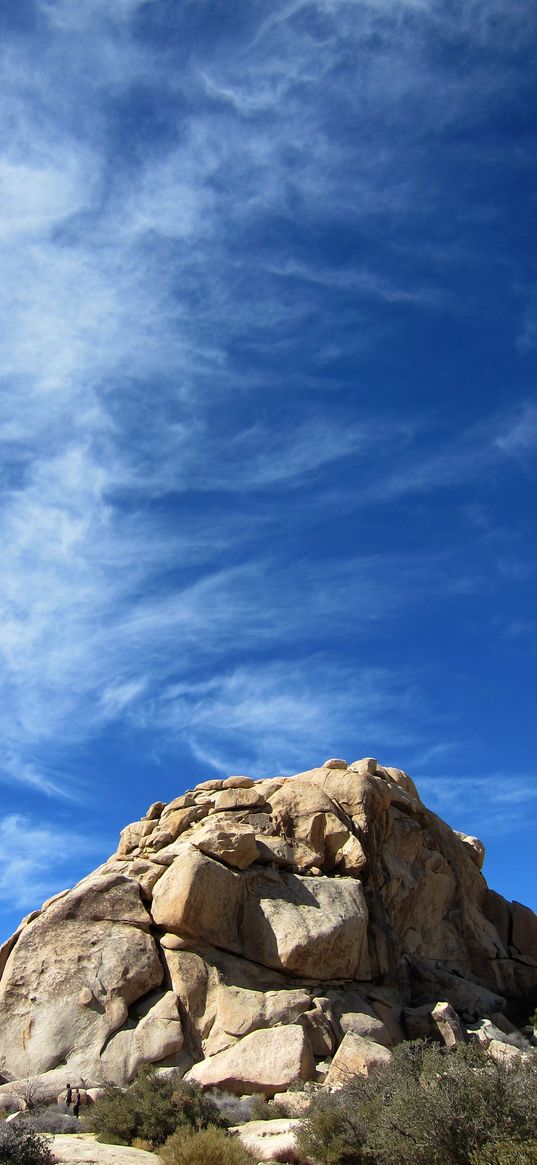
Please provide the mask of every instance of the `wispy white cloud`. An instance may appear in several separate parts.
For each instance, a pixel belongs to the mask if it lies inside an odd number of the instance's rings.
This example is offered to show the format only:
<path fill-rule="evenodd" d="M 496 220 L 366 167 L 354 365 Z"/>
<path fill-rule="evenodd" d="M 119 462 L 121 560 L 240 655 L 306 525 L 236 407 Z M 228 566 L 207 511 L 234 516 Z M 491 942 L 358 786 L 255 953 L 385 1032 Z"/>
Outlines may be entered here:
<path fill-rule="evenodd" d="M 10 814 L 0 818 L 0 901 L 11 909 L 21 910 L 35 908 L 37 904 L 65 887 L 60 875 L 65 875 L 73 861 L 89 860 L 99 854 L 99 845 L 95 840 L 70 828 L 63 828 L 57 823 L 36 823 L 31 817 L 19 814 Z"/>
<path fill-rule="evenodd" d="M 408 676 L 381 668 L 351 667 L 320 656 L 293 661 L 244 666 L 198 684 L 186 683 L 173 685 L 164 690 L 153 713 L 163 726 L 186 737 L 195 756 L 222 772 L 242 770 L 257 775 L 270 775 L 271 769 L 284 772 L 319 763 L 336 748 L 349 747 L 351 761 L 374 741 L 382 740 L 385 749 L 400 747 L 412 738 L 402 724 L 405 711 L 418 700 L 417 687 Z"/>
<path fill-rule="evenodd" d="M 510 774 L 492 771 L 485 775 L 477 776 L 467 773 L 431 777 L 426 775 L 415 774 L 416 783 L 423 800 L 450 823 L 452 827 L 466 833 L 477 834 L 486 842 L 507 836 L 527 821 L 528 815 L 533 816 L 537 799 L 537 784 L 534 773 Z"/>
<path fill-rule="evenodd" d="M 528 405 L 518 416 L 514 418 L 496 438 L 496 444 L 503 453 L 516 458 L 523 459 L 537 448 L 537 408 Z"/>
<path fill-rule="evenodd" d="M 0 647 L 4 664 L 0 721 L 15 780 L 54 794 L 55 779 L 25 755 L 37 742 L 81 739 L 106 717 L 143 716 L 147 707 L 191 738 L 194 749 L 210 751 L 210 723 L 196 697 L 159 701 L 158 686 L 183 683 L 200 660 L 231 677 L 205 693 L 217 724 L 259 728 L 260 754 L 267 758 L 276 720 L 283 720 L 279 756 L 292 749 L 292 726 L 301 723 L 301 741 L 320 722 L 332 740 L 352 708 L 300 674 L 296 684 L 285 668 L 255 678 L 256 698 L 240 698 L 239 683 L 252 686 L 254 672 L 224 669 L 228 653 L 304 644 L 313 627 L 340 636 L 351 617 L 358 634 L 415 596 L 428 575 L 418 557 L 410 567 L 387 554 L 289 567 L 287 554 L 250 548 L 262 519 L 241 511 L 220 521 L 165 517 L 166 498 L 192 491 L 237 494 L 309 485 L 324 473 L 335 481 L 342 461 L 364 467 L 355 492 L 359 505 L 458 484 L 528 446 L 531 420 L 513 422 L 501 437 L 448 439 L 431 454 L 418 420 L 395 425 L 370 409 L 361 421 L 331 417 L 306 403 L 274 424 L 264 420 L 267 381 L 254 369 L 256 352 L 295 351 L 295 333 L 305 320 L 321 360 L 338 351 L 338 318 L 324 320 L 319 288 L 352 293 L 352 344 L 379 338 L 367 308 L 394 305 L 429 311 L 444 303 L 440 289 L 413 275 L 387 274 L 390 264 L 356 259 L 346 268 L 288 256 L 288 239 L 277 223 L 350 222 L 362 228 L 383 214 L 401 224 L 437 197 L 399 126 L 419 107 L 421 131 L 465 117 L 471 102 L 475 112 L 506 82 L 503 76 L 471 68 L 440 83 L 427 46 L 435 23 L 455 32 L 458 19 L 420 0 L 298 2 L 257 9 L 241 44 L 204 51 L 202 41 L 178 65 L 165 53 L 155 53 L 136 31 L 145 1 L 42 0 L 40 46 L 18 37 L 2 47 L 9 135 L 0 167 L 7 203 L 0 231 L 4 275 L 0 295 L 3 374 L 11 396 L 0 420 L 6 480 L 1 525 L 3 552 Z M 174 136 L 145 142 L 138 157 L 127 156 L 108 119 L 115 100 L 140 85 L 156 98 L 164 85 L 176 122 Z M 462 17 L 468 35 L 481 44 L 522 23 L 523 6 L 471 4 Z M 355 110 L 347 139 L 340 126 L 350 92 Z M 246 371 L 232 351 L 240 343 L 255 355 Z M 375 147 L 375 127 L 384 122 L 383 148 Z M 311 509 L 323 510 L 322 489 Z"/>

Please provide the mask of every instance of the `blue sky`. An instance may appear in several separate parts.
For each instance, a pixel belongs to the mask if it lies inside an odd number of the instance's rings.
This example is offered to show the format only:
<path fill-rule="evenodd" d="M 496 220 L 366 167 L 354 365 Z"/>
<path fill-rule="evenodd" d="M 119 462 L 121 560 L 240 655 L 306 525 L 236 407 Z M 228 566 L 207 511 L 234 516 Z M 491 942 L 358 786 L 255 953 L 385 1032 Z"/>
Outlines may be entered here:
<path fill-rule="evenodd" d="M 2 420 L 0 782 L 0 936 L 49 893 L 73 882 L 114 850 L 119 829 L 160 800 L 213 775 L 292 773 L 332 756 L 373 756 L 411 772 L 427 802 L 456 828 L 480 835 L 487 847 L 486 873 L 491 886 L 537 908 L 533 855 L 537 785 L 535 726 L 536 599 L 537 299 L 536 213 L 537 13 L 531 0 L 126 0 L 2 0 L 1 17 L 2 128 L 0 174 Z"/>

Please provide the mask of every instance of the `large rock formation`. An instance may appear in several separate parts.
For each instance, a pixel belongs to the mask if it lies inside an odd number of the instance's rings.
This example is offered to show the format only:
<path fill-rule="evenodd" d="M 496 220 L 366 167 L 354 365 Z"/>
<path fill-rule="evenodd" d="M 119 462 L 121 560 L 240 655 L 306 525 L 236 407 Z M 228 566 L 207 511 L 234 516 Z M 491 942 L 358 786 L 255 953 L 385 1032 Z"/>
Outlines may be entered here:
<path fill-rule="evenodd" d="M 168 804 L 154 803 L 143 819 L 123 829 L 118 850 L 102 867 L 28 917 L 0 951 L 0 1071 L 6 1080 L 44 1073 L 53 1090 L 66 1076 L 90 1083 L 130 1080 L 141 1064 L 176 1065 L 205 1086 L 218 1084 L 239 1092 L 263 1091 L 270 1096 L 297 1079 L 338 1079 L 352 1061 L 363 1072 L 390 1056 L 389 1047 L 406 1036 L 428 1033 L 449 1042 L 457 1037 L 459 1019 L 492 1042 L 537 1003 L 537 917 L 524 906 L 509 903 L 488 889 L 480 870 L 484 849 L 478 839 L 459 834 L 424 807 L 409 776 L 368 758 L 350 764 L 334 759 L 306 773 L 255 782 L 246 776 L 206 781 Z M 480 1022 L 487 1015 L 494 1018 L 488 1037 Z M 452 1007 L 433 1010 L 440 1000 Z"/>

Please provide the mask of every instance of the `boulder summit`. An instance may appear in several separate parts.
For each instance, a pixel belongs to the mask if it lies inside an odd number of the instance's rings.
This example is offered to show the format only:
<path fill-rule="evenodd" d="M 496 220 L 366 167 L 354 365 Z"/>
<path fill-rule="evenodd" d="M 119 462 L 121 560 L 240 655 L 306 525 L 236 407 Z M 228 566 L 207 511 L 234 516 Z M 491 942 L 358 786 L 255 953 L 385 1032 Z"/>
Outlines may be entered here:
<path fill-rule="evenodd" d="M 298 1079 L 337 1082 L 347 1071 L 367 1071 L 390 1056 L 390 1047 L 403 1039 L 429 1033 L 449 1043 L 471 1031 L 487 1047 L 528 1047 L 512 1023 L 523 1021 L 537 1001 L 537 915 L 489 890 L 481 872 L 484 850 L 479 839 L 457 833 L 423 805 L 409 775 L 366 758 L 349 764 L 337 758 L 296 776 L 254 781 L 245 775 L 205 781 L 168 804 L 153 803 L 143 818 L 122 830 L 118 851 L 100 868 L 32 913 L 0 950 L 0 1069 L 4 1083 L 37 1074 L 55 1090 L 69 1077 L 90 1087 L 106 1081 L 127 1084 L 141 1065 L 177 1066 L 193 1081 L 242 1093 L 261 1091 L 270 1097 Z"/>

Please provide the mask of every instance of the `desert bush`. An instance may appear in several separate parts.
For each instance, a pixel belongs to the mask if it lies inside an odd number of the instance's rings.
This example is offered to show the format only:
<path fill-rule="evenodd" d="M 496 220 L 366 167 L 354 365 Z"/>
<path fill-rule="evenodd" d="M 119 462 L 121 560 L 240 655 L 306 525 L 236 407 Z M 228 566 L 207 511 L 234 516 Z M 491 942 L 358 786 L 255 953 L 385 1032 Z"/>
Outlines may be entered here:
<path fill-rule="evenodd" d="M 232 1126 L 247 1122 L 252 1119 L 252 1106 L 255 1096 L 241 1096 L 216 1090 L 211 1090 L 205 1093 L 206 1099 L 210 1099 L 218 1111 L 221 1121 L 212 1121 L 209 1123 Z"/>
<path fill-rule="evenodd" d="M 153 1146 L 151 1142 L 146 1139 L 139 1137 L 135 1137 L 132 1142 L 132 1146 L 133 1148 L 145 1151 L 152 1151 Z"/>
<path fill-rule="evenodd" d="M 262 1094 L 256 1094 L 251 1099 L 250 1111 L 251 1115 L 249 1119 L 256 1120 L 268 1120 L 280 1118 L 286 1118 L 287 1112 L 283 1104 L 269 1100 Z"/>
<path fill-rule="evenodd" d="M 326 1165 L 363 1165 L 367 1137 L 366 1126 L 359 1107 L 342 1091 L 317 1097 L 313 1110 L 301 1121 L 295 1136 L 298 1152 L 305 1158 Z"/>
<path fill-rule="evenodd" d="M 318 1101 L 301 1125 L 298 1140 L 300 1151 L 323 1165 L 359 1165 L 366 1161 L 374 1165 L 469 1165 L 471 1155 L 486 1145 L 507 1139 L 521 1142 L 532 1141 L 537 1099 L 537 1068 L 520 1060 L 512 1067 L 497 1064 L 473 1046 L 461 1045 L 450 1055 L 443 1048 L 417 1041 L 401 1045 L 395 1050 L 392 1062 L 379 1074 L 368 1079 L 355 1078 L 341 1091 Z"/>
<path fill-rule="evenodd" d="M 87 1118 L 88 1127 L 97 1133 L 99 1140 L 117 1144 L 131 1144 L 134 1138 L 141 1138 L 155 1146 L 161 1145 L 178 1127 L 199 1129 L 211 1124 L 218 1125 L 222 1123 L 220 1115 L 213 1102 L 205 1096 L 198 1086 L 186 1083 L 173 1074 L 161 1076 L 151 1068 L 144 1068 L 138 1075 L 132 1085 L 124 1091 L 114 1086 L 109 1086 L 104 1095 L 95 1102 Z"/>
<path fill-rule="evenodd" d="M 523 1143 L 519 1141 L 506 1140 L 486 1145 L 472 1154 L 470 1160 L 472 1165 L 537 1165 L 537 1141 Z"/>
<path fill-rule="evenodd" d="M 245 1148 L 239 1137 L 231 1135 L 221 1128 L 211 1126 L 198 1131 L 179 1130 L 169 1138 L 159 1153 L 163 1165 L 252 1165 L 256 1158 Z"/>
<path fill-rule="evenodd" d="M 0 1159 L 1 1165 L 52 1165 L 53 1157 L 45 1141 L 36 1133 L 27 1130 L 25 1126 L 20 1123 L 4 1122 L 0 1127 Z"/>
<path fill-rule="evenodd" d="M 189 1126 L 193 1129 L 198 1131 L 208 1126 L 221 1127 L 225 1123 L 216 1104 L 212 1098 L 206 1095 L 199 1085 L 182 1080 L 175 1084 L 172 1094 L 172 1099 L 179 1114 L 179 1119 L 176 1123 L 182 1126 Z"/>
<path fill-rule="evenodd" d="M 51 1105 L 36 1110 L 29 1115 L 24 1115 L 20 1118 L 24 1125 L 24 1128 L 35 1133 L 42 1133 L 55 1134 L 77 1132 L 80 1128 L 80 1123 L 73 1115 L 62 1111 L 55 1105 Z"/>

